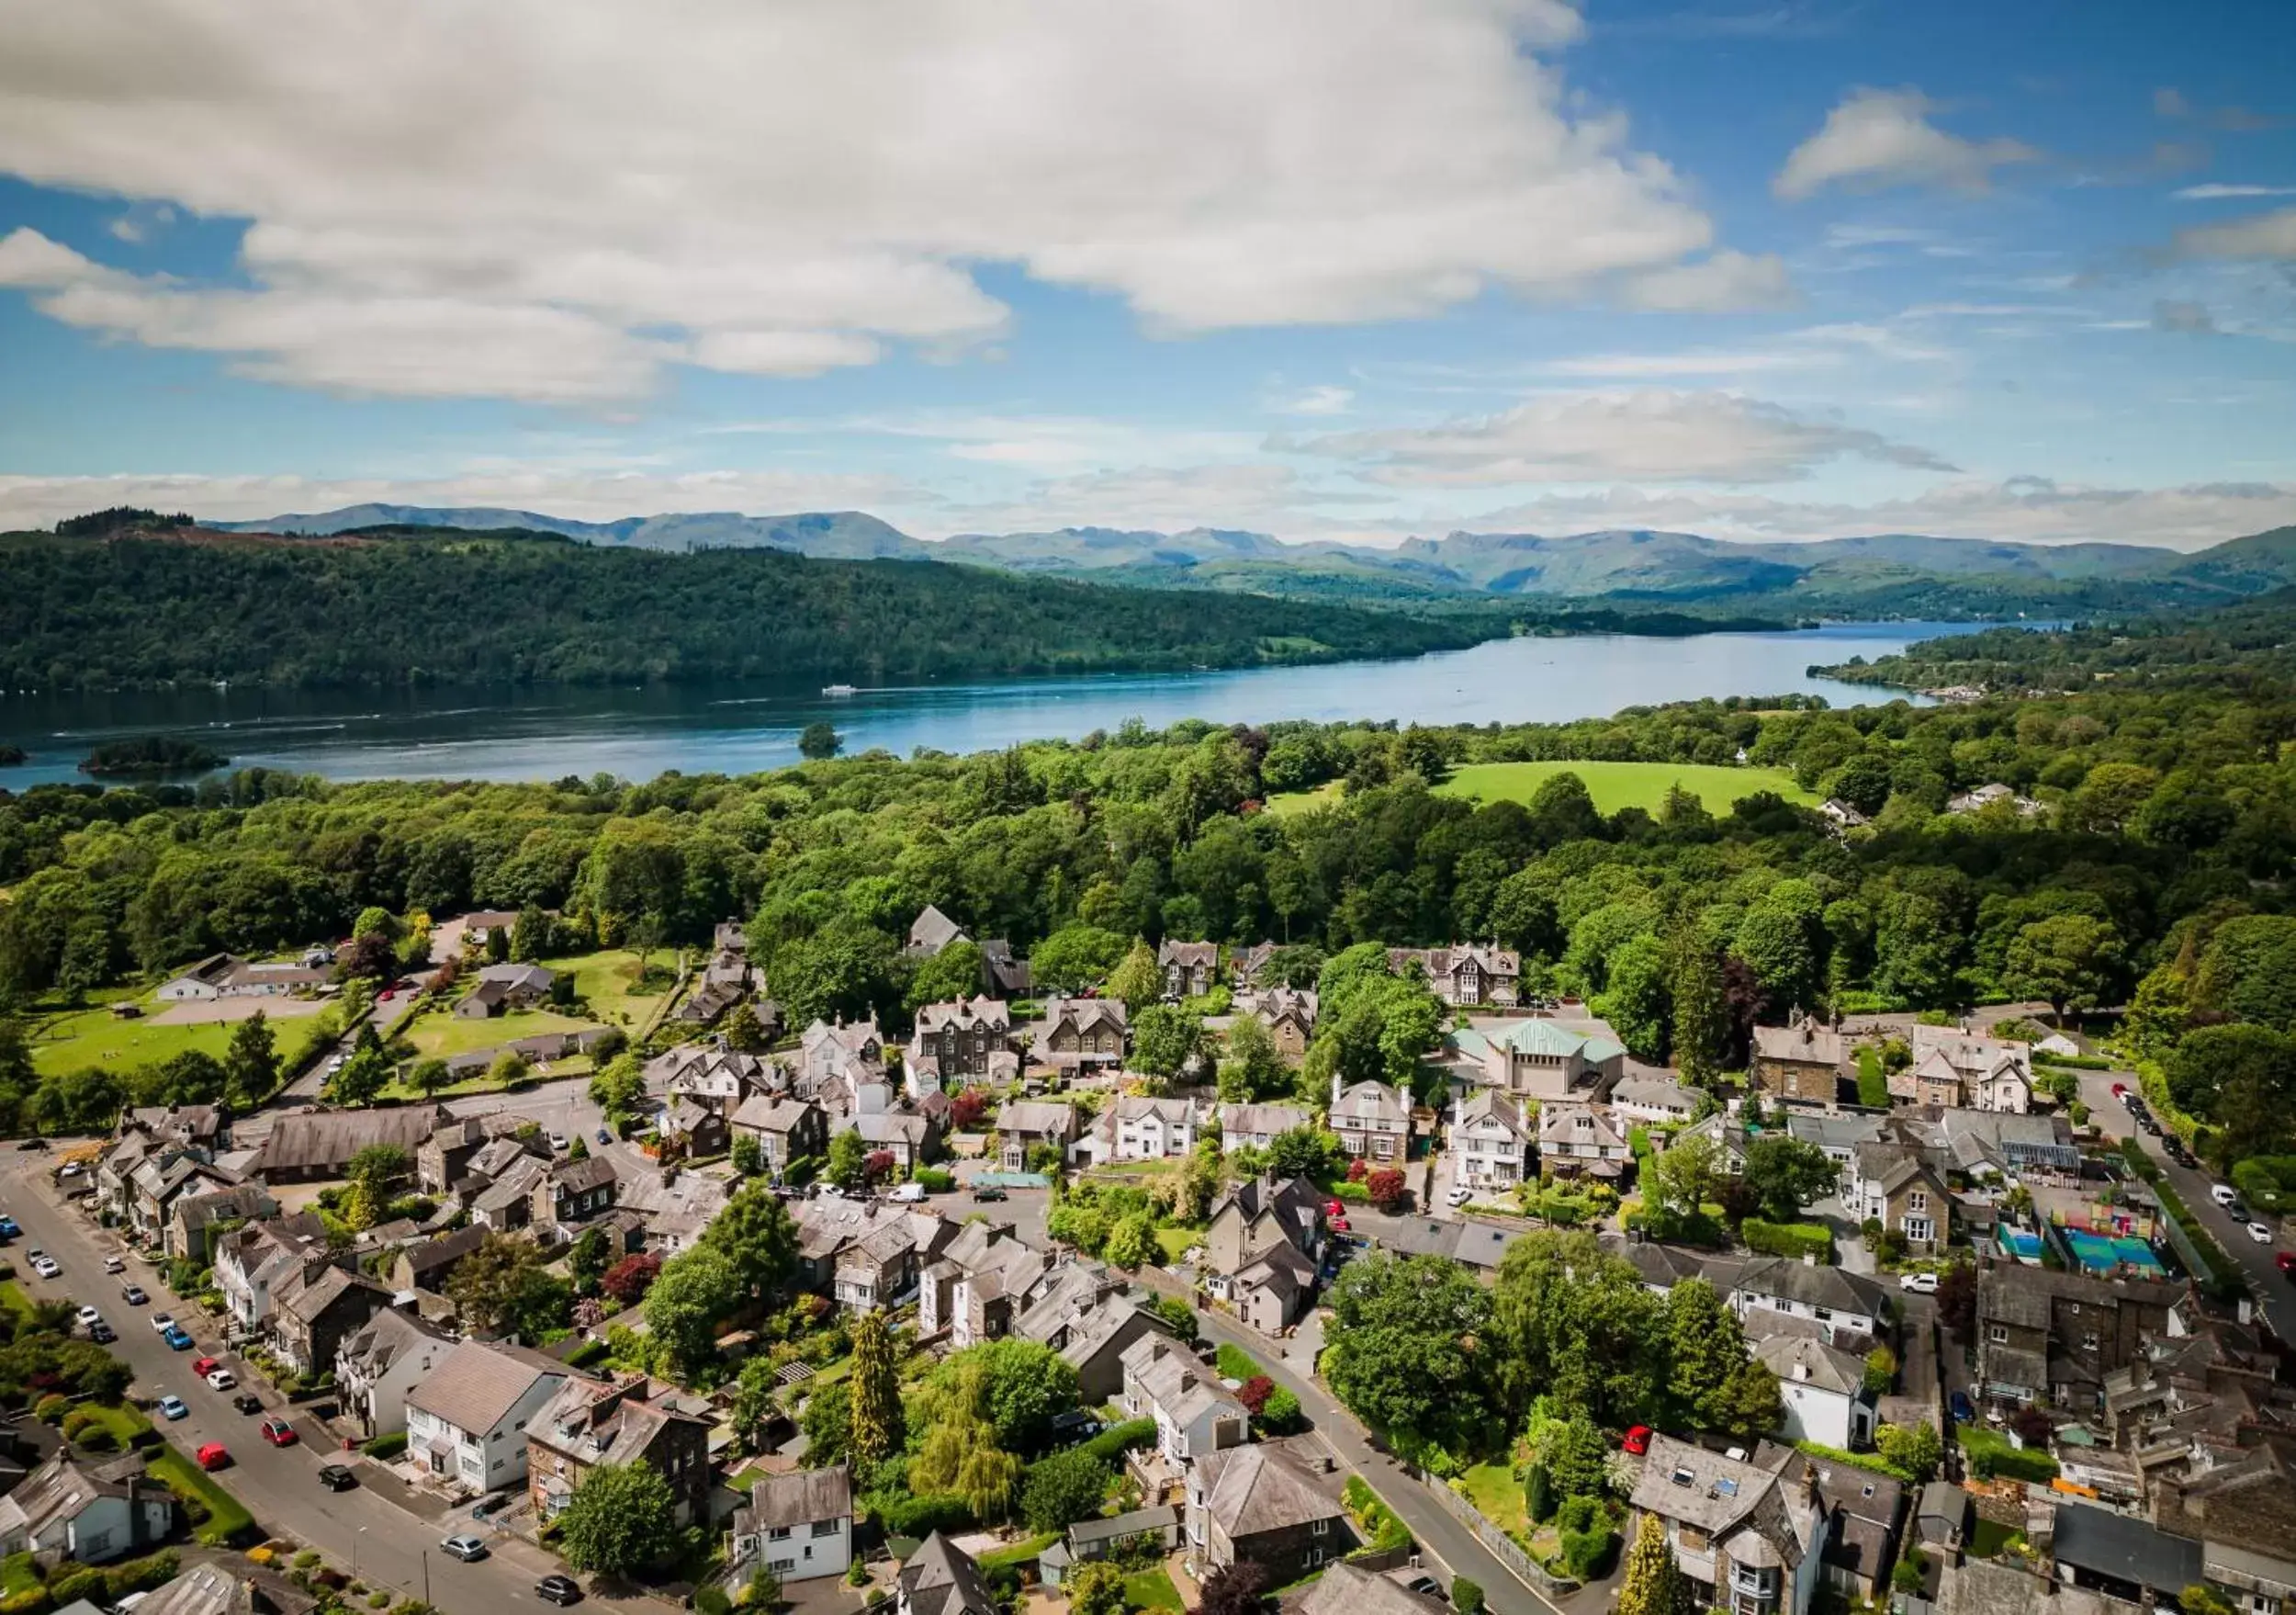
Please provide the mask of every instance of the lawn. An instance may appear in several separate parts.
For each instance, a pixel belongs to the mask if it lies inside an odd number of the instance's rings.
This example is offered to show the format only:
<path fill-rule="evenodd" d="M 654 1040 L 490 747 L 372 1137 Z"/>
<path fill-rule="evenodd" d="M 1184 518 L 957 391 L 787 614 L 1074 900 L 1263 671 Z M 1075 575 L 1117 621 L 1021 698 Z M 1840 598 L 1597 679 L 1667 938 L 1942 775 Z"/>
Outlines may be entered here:
<path fill-rule="evenodd" d="M 1669 788 L 1678 785 L 1696 796 L 1712 814 L 1725 814 L 1738 799 L 1767 789 L 1792 802 L 1814 806 L 1819 798 L 1796 785 L 1790 770 L 1675 763 L 1568 761 L 1483 763 L 1463 765 L 1435 793 L 1482 802 L 1506 800 L 1526 804 L 1546 781 L 1561 773 L 1574 773 L 1584 782 L 1598 811 L 1607 816 L 1629 806 L 1657 813 Z M 1280 816 L 1335 803 L 1340 788 L 1334 783 L 1311 792 L 1289 793 L 1269 798 L 1266 808 Z"/>
<path fill-rule="evenodd" d="M 505 1045 L 515 1040 L 551 1032 L 580 1032 L 595 1024 L 548 1011 L 511 1011 L 492 1018 L 461 1018 L 445 1009 L 428 1011 L 409 1026 L 404 1034 L 418 1051 L 418 1057 L 440 1057 Z"/>
<path fill-rule="evenodd" d="M 193 1049 L 219 1058 L 226 1052 L 234 1028 L 231 1023 L 158 1024 L 151 1017 L 152 1005 L 141 1019 L 120 1020 L 101 1006 L 57 1014 L 35 1023 L 29 1039 L 35 1071 L 43 1075 L 77 1070 L 88 1067 L 128 1069 L 159 1063 Z"/>
<path fill-rule="evenodd" d="M 208 1545 L 227 1545 L 253 1527 L 251 1514 L 234 1496 L 184 1453 L 169 1445 L 155 1454 L 147 1464 L 147 1472 L 180 1496 L 196 1497 L 206 1507 L 209 1518 L 194 1530 L 198 1541 Z"/>
<path fill-rule="evenodd" d="M 1969 1543 L 1969 1551 L 1972 1555 L 1988 1559 L 1998 1557 L 2010 1539 L 2019 1533 L 2009 1527 L 1979 1515 Z"/>
<path fill-rule="evenodd" d="M 28 1317 L 32 1315 L 34 1304 L 13 1281 L 0 1281 L 0 1306 L 20 1317 Z"/>
<path fill-rule="evenodd" d="M 1525 1539 L 1529 1530 L 1524 1486 L 1515 1477 L 1510 1466 L 1503 1463 L 1482 1463 L 1465 1471 L 1461 1477 L 1469 1499 L 1487 1518 L 1518 1539 Z"/>
<path fill-rule="evenodd" d="M 636 1030 L 646 1025 L 665 995 L 665 989 L 640 993 L 635 985 L 638 969 L 638 956 L 632 951 L 616 949 L 541 961 L 547 969 L 574 977 L 576 994 L 585 999 L 596 1022 Z M 668 958 L 666 953 L 654 954 L 658 972 Z M 664 989 L 671 977 L 663 975 Z"/>
<path fill-rule="evenodd" d="M 1244 1382 L 1265 1375 L 1266 1372 L 1256 1361 L 1240 1349 L 1231 1344 L 1221 1342 L 1217 1349 L 1215 1363 L 1218 1373 L 1224 1378 Z"/>
<path fill-rule="evenodd" d="M 133 1446 L 138 1438 L 152 1430 L 152 1423 L 139 1409 L 125 1404 L 110 1406 L 89 1402 L 76 1404 L 73 1412 L 87 1414 L 90 1422 L 107 1428 L 118 1440 L 122 1451 Z"/>
<path fill-rule="evenodd" d="M 44 1585 L 29 1551 L 10 1555 L 0 1561 L 0 1594 L 12 1598 L 19 1595 L 39 1591 Z"/>
<path fill-rule="evenodd" d="M 1186 1251 L 1201 1243 L 1204 1230 L 1167 1226 L 1155 1229 L 1154 1236 L 1161 1249 L 1165 1264 L 1169 1265 L 1177 1261 Z"/>
<path fill-rule="evenodd" d="M 1186 1606 L 1165 1567 L 1160 1564 L 1148 1570 L 1127 1575 L 1123 1584 L 1127 1604 L 1130 1609 L 1182 1610 Z"/>

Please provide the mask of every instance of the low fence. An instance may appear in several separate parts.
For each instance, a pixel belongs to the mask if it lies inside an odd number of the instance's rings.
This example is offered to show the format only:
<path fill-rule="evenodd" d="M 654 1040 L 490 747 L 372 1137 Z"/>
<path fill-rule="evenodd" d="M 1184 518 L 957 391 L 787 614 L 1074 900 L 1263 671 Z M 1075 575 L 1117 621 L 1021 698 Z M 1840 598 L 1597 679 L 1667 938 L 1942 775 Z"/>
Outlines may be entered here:
<path fill-rule="evenodd" d="M 1507 1570 L 1536 1593 L 1556 1595 L 1574 1591 L 1580 1584 L 1568 1577 L 1554 1575 L 1533 1559 L 1522 1546 L 1464 1497 L 1437 1479 L 1424 1478 L 1421 1484 Z"/>

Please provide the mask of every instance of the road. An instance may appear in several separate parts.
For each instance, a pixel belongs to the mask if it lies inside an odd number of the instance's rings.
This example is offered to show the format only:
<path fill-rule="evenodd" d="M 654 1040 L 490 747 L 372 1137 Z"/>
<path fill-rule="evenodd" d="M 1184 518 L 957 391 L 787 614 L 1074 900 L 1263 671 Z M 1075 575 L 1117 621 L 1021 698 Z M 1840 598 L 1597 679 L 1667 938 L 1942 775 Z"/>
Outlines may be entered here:
<path fill-rule="evenodd" d="M 2247 1277 L 2263 1315 L 2281 1341 L 2296 1342 L 2296 1293 L 2292 1293 L 2290 1279 L 2279 1271 L 2274 1259 L 2280 1243 L 2259 1244 L 2215 1203 L 2209 1193 L 2215 1180 L 2203 1171 L 2178 1165 L 2161 1152 L 2155 1140 L 2136 1131 L 2133 1119 L 2110 1090 L 2117 1081 L 2134 1090 L 2139 1080 L 2133 1071 L 2081 1071 L 2081 1094 L 2100 1131 L 2116 1139 L 2134 1135 L 2189 1210 Z"/>
<path fill-rule="evenodd" d="M 138 1399 L 175 1393 L 192 1410 L 181 1422 L 154 1418 L 168 1440 L 188 1456 L 209 1440 L 225 1443 L 235 1463 L 216 1477 L 251 1510 L 262 1529 L 305 1542 L 371 1585 L 388 1584 L 413 1597 L 428 1598 L 451 1615 L 493 1615 L 508 1602 L 539 1610 L 548 1607 L 533 1596 L 535 1579 L 560 1567 L 542 1552 L 513 1539 L 494 1537 L 492 1557 L 461 1564 L 436 1551 L 441 1537 L 468 1528 L 466 1519 L 424 1520 L 363 1486 L 339 1494 L 327 1492 L 315 1478 L 320 1463 L 346 1458 L 326 1448 L 324 1431 L 310 1418 L 297 1421 L 304 1440 L 285 1449 L 270 1447 L 258 1434 L 259 1418 L 233 1412 L 230 1394 L 212 1392 L 193 1378 L 189 1364 L 202 1352 L 219 1356 L 266 1404 L 266 1413 L 284 1410 L 281 1398 L 219 1347 L 217 1330 L 196 1308 L 168 1297 L 152 1268 L 131 1256 L 121 1277 L 103 1273 L 104 1258 L 119 1252 L 114 1239 L 61 1203 L 44 1178 L 50 1157 L 27 1155 L 7 1157 L 0 1167 L 0 1202 L 21 1224 L 25 1236 L 11 1248 L 26 1293 L 41 1300 L 65 1299 L 96 1305 L 120 1336 L 110 1350 L 133 1368 Z M 199 1351 L 175 1352 L 163 1343 L 149 1320 L 157 1312 L 170 1311 L 199 1339 Z M 42 1282 L 23 1267 L 22 1255 L 37 1247 L 62 1264 L 59 1279 Z M 121 1287 L 131 1281 L 152 1293 L 151 1304 L 133 1308 L 122 1299 Z"/>

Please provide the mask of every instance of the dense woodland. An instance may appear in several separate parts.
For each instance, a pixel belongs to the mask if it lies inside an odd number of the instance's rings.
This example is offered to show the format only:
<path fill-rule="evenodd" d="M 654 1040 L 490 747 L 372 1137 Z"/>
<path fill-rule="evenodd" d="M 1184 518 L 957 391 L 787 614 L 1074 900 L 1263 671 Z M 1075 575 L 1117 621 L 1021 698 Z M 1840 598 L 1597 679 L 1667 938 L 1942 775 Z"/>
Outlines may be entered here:
<path fill-rule="evenodd" d="M 846 682 L 1124 669 L 1153 670 L 1420 654 L 1506 635 L 1521 613 L 1484 604 L 1413 616 L 1259 598 L 1113 589 L 924 562 L 816 560 L 763 548 L 676 554 L 598 548 L 543 535 L 410 530 L 328 539 L 126 532 L 95 538 L 25 533 L 0 536 L 0 682 L 13 688 L 119 688 L 224 681 L 305 687 L 512 682 L 614 683 L 836 675 Z"/>
<path fill-rule="evenodd" d="M 2070 1010 L 2137 999 L 2148 1047 L 2169 1071 L 2193 1037 L 2237 1022 L 2245 1149 L 2278 1149 L 2296 1111 L 2296 925 L 2285 888 L 2296 858 L 2296 703 L 2286 687 L 2227 664 L 2212 683 L 1923 708 L 1902 704 L 1843 711 L 1783 702 L 1700 702 L 1560 726 L 1401 730 L 1298 724 L 1122 732 L 970 757 L 862 755 L 759 776 L 500 785 L 327 784 L 250 770 L 188 787 L 39 787 L 0 802 L 0 990 L 22 1005 L 223 949 L 257 952 L 343 936 L 366 909 L 450 914 L 468 905 L 561 909 L 571 939 L 703 942 L 715 920 L 741 914 L 776 997 L 794 1018 L 876 1009 L 898 1020 L 909 988 L 895 940 L 926 901 L 1050 963 L 1066 958 L 1103 970 L 1133 937 L 1273 938 L 1322 950 L 1491 937 L 1525 952 L 1526 985 L 1591 994 L 1638 1055 L 1726 1069 L 1741 1059 L 1748 1024 L 1800 1007 L 1953 1009 L 1990 998 L 2043 998 Z M 1476 806 L 1430 790 L 1460 762 L 1525 757 L 1729 762 L 1739 751 L 1873 814 L 1873 827 L 1840 839 L 1819 815 L 1769 796 L 1599 816 L 1575 776 L 1548 783 L 1531 802 Z M 1953 793 L 1998 780 L 2043 805 L 1948 814 Z M 1331 807 L 1286 818 L 1260 810 L 1266 796 L 1335 780 L 1346 787 Z M 47 1120 L 76 1111 L 18 1072 L 13 1094 Z M 2212 1083 L 2188 1070 L 2180 1093 L 2202 1115 L 2233 1113 Z"/>

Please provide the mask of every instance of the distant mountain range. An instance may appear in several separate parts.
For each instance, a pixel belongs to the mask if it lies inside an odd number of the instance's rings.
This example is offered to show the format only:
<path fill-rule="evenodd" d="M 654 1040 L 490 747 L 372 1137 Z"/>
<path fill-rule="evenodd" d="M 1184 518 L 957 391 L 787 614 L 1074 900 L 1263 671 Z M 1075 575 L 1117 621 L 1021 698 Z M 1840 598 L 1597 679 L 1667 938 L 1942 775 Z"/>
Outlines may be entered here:
<path fill-rule="evenodd" d="M 1327 543 L 1287 544 L 1259 532 L 1203 528 L 1170 533 L 1092 527 L 919 540 L 863 512 L 754 516 L 727 513 L 670 514 L 591 524 L 517 510 L 366 504 L 253 522 L 205 524 L 222 530 L 322 536 L 388 525 L 483 530 L 523 527 L 603 547 L 682 551 L 732 548 L 765 548 L 836 559 L 920 559 L 1147 585 L 1296 595 L 1401 599 L 1504 595 L 1742 607 L 1754 600 L 1810 613 L 1974 616 L 2054 610 L 2146 609 L 2245 596 L 2296 582 L 2296 526 L 2251 536 L 2195 553 L 2107 543 L 2034 545 L 1916 535 L 1878 535 L 1801 543 L 1746 544 L 1670 531 L 1611 530 L 1558 536 L 1460 532 L 1384 549 Z"/>

